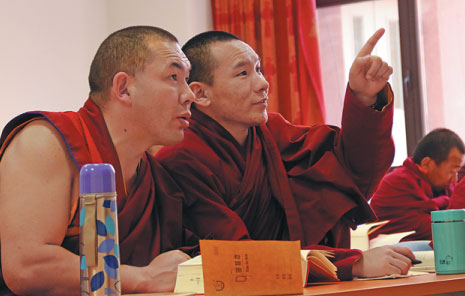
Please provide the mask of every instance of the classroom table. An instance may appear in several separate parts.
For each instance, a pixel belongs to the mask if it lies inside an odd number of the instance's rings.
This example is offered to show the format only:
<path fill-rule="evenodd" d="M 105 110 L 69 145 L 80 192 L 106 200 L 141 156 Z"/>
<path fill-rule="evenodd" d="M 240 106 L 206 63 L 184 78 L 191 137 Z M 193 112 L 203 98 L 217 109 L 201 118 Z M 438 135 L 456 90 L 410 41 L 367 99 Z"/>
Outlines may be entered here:
<path fill-rule="evenodd" d="M 445 275 L 438 275 L 431 273 L 432 274 L 419 275 L 406 278 L 361 281 L 349 281 L 330 284 L 326 283 L 322 284 L 314 284 L 304 289 L 304 295 L 315 295 L 346 296 L 355 295 L 359 296 L 368 295 L 383 296 L 426 295 L 430 295 L 446 293 L 457 293 L 453 295 L 465 294 L 465 274 Z"/>
<path fill-rule="evenodd" d="M 304 288 L 304 292 L 299 296 L 318 295 L 341 296 L 397 296 L 432 295 L 454 293 L 450 295 L 465 295 L 465 274 L 445 275 L 437 275 L 432 273 L 404 278 L 379 280 L 357 281 L 349 281 L 333 283 L 316 283 Z M 129 295 L 148 296 L 171 296 L 180 295 L 184 296 L 196 294 L 182 293 L 151 293 L 149 294 L 131 294 Z"/>

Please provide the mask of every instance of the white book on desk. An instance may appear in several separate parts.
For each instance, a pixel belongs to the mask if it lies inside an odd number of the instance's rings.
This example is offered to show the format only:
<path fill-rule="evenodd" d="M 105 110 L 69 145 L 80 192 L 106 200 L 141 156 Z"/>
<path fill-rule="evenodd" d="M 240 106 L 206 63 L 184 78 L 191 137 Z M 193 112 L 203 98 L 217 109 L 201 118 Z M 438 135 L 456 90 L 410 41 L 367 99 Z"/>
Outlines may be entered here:
<path fill-rule="evenodd" d="M 388 245 L 392 245 L 400 242 L 400 240 L 409 235 L 415 233 L 415 229 L 411 231 L 401 232 L 397 233 L 385 234 L 381 234 L 374 238 L 370 240 L 370 249 L 373 248 Z"/>
<path fill-rule="evenodd" d="M 415 271 L 431 272 L 435 272 L 435 267 L 434 252 L 433 250 L 429 250 L 427 251 L 416 251 L 412 252 L 414 253 L 416 259 L 421 261 L 422 262 L 413 266 L 412 266 L 410 270 Z"/>
<path fill-rule="evenodd" d="M 174 292 L 176 293 L 191 292 L 204 293 L 204 288 L 203 273 L 201 255 L 199 255 L 182 263 L 178 265 L 177 277 Z"/>
<path fill-rule="evenodd" d="M 333 256 L 332 252 L 324 250 L 300 250 L 301 260 L 301 272 L 303 287 L 305 287 L 309 279 L 320 282 L 331 282 L 340 281 L 337 277 L 337 267 L 327 258 L 332 258 Z M 178 265 L 177 277 L 174 292 L 179 293 L 195 292 L 196 293 L 203 294 L 205 290 L 204 283 L 204 279 L 202 261 L 202 256 L 199 255 Z"/>
<path fill-rule="evenodd" d="M 351 248 L 360 250 L 364 251 L 369 249 L 370 247 L 369 235 L 389 222 L 389 220 L 383 220 L 385 221 L 380 221 L 358 225 L 355 230 L 351 229 L 350 232 L 350 244 Z"/>

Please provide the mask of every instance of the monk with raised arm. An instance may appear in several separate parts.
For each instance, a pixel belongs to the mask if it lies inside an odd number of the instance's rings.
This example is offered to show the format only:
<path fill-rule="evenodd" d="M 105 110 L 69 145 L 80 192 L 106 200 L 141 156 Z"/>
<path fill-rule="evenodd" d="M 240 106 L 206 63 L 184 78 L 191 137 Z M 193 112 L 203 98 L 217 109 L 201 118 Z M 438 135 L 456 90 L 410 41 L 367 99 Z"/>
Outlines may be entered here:
<path fill-rule="evenodd" d="M 123 29 L 112 34 L 100 45 L 92 63 L 89 76 L 90 90 L 89 98 L 78 112 L 27 112 L 13 119 L 3 131 L 0 143 L 0 221 L 1 255 L 0 295 L 80 295 L 79 224 L 79 168 L 88 163 L 111 163 L 115 169 L 116 177 L 121 265 L 122 293 L 173 291 L 178 264 L 190 257 L 177 248 L 187 244 L 188 237 L 182 226 L 182 193 L 162 166 L 144 151 L 156 144 L 169 145 L 179 143 L 183 138 L 188 122 L 193 95 L 186 82 L 191 67 L 173 34 L 159 28 L 141 26 Z"/>
<path fill-rule="evenodd" d="M 376 276 L 407 273 L 413 255 L 409 249 L 401 247 L 389 247 L 374 249 L 364 253 L 350 248 L 349 228 L 376 218 L 367 202 L 392 162 L 394 150 L 391 134 L 393 115 L 392 93 L 387 83 L 393 68 L 371 53 L 384 31 L 380 29 L 369 39 L 356 58 L 351 68 L 342 121 L 342 129 L 326 125 L 310 127 L 292 125 L 279 114 L 266 112 L 269 84 L 261 73 L 259 57 L 252 48 L 232 34 L 219 31 L 205 32 L 189 40 L 182 48 L 192 65 L 190 86 L 195 95 L 190 124 L 183 142 L 178 145 L 163 148 L 156 156 L 170 172 L 185 191 L 186 222 L 189 228 L 201 237 L 221 239 L 300 240 L 303 247 L 310 246 L 324 248 L 333 247 L 336 254 L 335 261 L 340 279 L 347 280 L 355 276 Z"/>

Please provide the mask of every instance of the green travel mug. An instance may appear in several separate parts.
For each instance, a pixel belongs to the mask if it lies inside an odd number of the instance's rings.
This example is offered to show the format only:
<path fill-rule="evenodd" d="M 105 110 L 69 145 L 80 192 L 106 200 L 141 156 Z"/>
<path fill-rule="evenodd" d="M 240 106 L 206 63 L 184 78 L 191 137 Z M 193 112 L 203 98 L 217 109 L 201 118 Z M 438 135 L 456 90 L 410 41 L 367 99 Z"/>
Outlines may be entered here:
<path fill-rule="evenodd" d="M 437 274 L 450 274 L 465 273 L 465 209 L 458 209 L 456 210 L 449 210 L 435 211 L 431 212 L 433 245 L 434 245 L 435 267 Z"/>

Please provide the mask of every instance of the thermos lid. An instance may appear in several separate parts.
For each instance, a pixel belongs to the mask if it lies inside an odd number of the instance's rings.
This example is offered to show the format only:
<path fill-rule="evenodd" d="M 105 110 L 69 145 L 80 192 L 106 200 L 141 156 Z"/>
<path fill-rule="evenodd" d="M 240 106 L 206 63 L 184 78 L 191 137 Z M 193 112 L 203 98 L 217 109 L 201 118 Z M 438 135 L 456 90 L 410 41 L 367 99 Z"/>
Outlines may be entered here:
<path fill-rule="evenodd" d="M 465 209 L 455 209 L 453 210 L 449 210 L 433 211 L 431 212 L 431 216 L 432 222 L 449 221 L 465 220 Z"/>
<path fill-rule="evenodd" d="M 102 163 L 100 164 L 87 164 L 83 166 L 80 171 L 80 194 L 99 193 L 116 192 L 115 179 L 115 171 L 112 165 L 107 163 Z"/>

